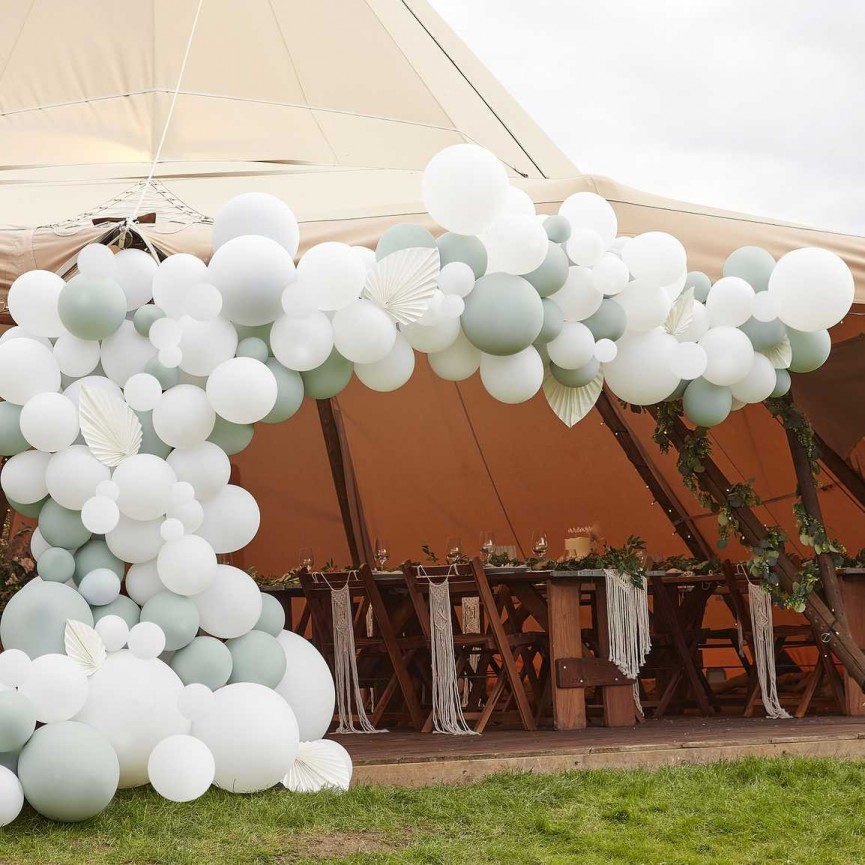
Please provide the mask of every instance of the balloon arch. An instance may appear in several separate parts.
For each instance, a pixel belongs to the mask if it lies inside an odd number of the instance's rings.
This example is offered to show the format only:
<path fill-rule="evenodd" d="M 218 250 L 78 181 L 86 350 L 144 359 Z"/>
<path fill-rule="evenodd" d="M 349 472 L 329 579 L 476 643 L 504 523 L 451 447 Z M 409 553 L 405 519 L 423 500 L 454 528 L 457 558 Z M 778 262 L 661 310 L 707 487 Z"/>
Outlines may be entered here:
<path fill-rule="evenodd" d="M 419 225 L 397 225 L 382 236 L 375 251 L 330 241 L 310 248 L 295 265 L 300 230 L 291 209 L 271 196 L 251 192 L 229 201 L 214 218 L 212 260 L 176 253 L 160 263 L 141 250 L 87 246 L 78 257 L 78 273 L 68 281 L 46 270 L 24 273 L 11 287 L 8 307 L 17 324 L 0 341 L 0 452 L 7 457 L 0 480 L 11 506 L 39 522 L 31 543 L 39 575 L 10 600 L 0 626 L 0 826 L 16 818 L 25 798 L 46 818 L 84 820 L 106 807 L 117 789 L 151 782 L 160 794 L 182 802 L 198 797 L 212 784 L 243 793 L 282 783 L 295 791 L 347 785 L 352 766 L 343 748 L 323 738 L 333 714 L 334 688 L 325 662 L 305 640 L 285 630 L 282 611 L 244 572 L 216 560 L 249 544 L 259 527 L 259 509 L 250 493 L 229 483 L 229 457 L 249 444 L 254 424 L 287 421 L 304 400 L 333 398 L 355 374 L 371 390 L 392 391 L 410 380 L 418 350 L 442 379 L 461 381 L 478 371 L 486 391 L 506 404 L 524 402 L 542 389 L 555 415 L 571 427 L 590 411 L 605 384 L 624 402 L 647 405 L 682 396 L 685 414 L 700 427 L 717 425 L 734 409 L 788 392 L 791 373 L 819 368 L 831 351 L 828 330 L 853 304 L 853 274 L 836 254 L 813 248 L 791 251 L 777 262 L 762 248 L 744 247 L 728 257 L 720 280 L 687 269 L 686 251 L 665 232 L 618 238 L 616 214 L 604 198 L 583 191 L 565 200 L 557 216 L 539 217 L 528 195 L 510 185 L 503 166 L 490 152 L 466 143 L 439 152 L 423 173 L 423 201 L 445 233 L 437 239 Z"/>

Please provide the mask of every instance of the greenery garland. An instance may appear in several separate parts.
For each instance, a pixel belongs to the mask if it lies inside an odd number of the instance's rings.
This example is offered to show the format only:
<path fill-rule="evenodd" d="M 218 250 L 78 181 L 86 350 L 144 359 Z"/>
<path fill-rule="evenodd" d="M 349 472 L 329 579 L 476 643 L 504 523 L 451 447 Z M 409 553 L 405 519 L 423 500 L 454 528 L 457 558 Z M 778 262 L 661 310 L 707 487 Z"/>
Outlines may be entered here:
<path fill-rule="evenodd" d="M 819 460 L 821 453 L 813 428 L 805 415 L 787 395 L 783 397 L 767 399 L 765 403 L 770 413 L 780 421 L 784 429 L 793 433 L 805 452 L 812 476 L 816 478 L 820 472 Z"/>

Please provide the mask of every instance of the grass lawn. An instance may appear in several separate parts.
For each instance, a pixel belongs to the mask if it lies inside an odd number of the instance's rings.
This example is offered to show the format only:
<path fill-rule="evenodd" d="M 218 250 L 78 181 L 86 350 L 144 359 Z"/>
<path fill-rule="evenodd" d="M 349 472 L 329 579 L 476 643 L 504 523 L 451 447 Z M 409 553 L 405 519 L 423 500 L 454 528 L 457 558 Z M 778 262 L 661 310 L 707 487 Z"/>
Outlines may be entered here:
<path fill-rule="evenodd" d="M 197 802 L 179 806 L 161 799 L 148 789 L 121 793 L 105 813 L 86 824 L 63 826 L 46 822 L 28 810 L 11 826 L 0 830 L 1 865 L 120 865 L 124 863 L 171 865 L 245 865 L 249 863 L 351 863 L 355 865 L 487 865 L 610 865 L 614 863 L 745 865 L 865 864 L 865 763 L 799 759 L 756 760 L 655 771 L 600 771 L 545 775 L 500 775 L 470 786 L 412 790 L 363 786 L 348 793 L 301 796 L 278 790 L 251 796 L 233 796 L 214 790 Z"/>

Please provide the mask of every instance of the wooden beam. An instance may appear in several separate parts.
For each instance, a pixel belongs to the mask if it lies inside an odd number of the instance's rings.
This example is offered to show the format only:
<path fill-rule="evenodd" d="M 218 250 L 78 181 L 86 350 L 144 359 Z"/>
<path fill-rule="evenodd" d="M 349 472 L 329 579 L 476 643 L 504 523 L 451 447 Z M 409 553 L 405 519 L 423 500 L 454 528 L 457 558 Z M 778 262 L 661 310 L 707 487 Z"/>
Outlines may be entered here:
<path fill-rule="evenodd" d="M 697 527 L 661 473 L 655 466 L 651 457 L 633 433 L 624 418 L 623 412 L 603 389 L 595 406 L 601 415 L 606 426 L 610 429 L 619 445 L 649 489 L 654 499 L 663 509 L 672 526 L 695 558 L 708 560 L 716 555 L 714 548 Z"/>
<path fill-rule="evenodd" d="M 814 436 L 821 453 L 820 460 L 826 468 L 856 501 L 863 510 L 865 510 L 865 480 L 832 448 L 815 431 Z"/>

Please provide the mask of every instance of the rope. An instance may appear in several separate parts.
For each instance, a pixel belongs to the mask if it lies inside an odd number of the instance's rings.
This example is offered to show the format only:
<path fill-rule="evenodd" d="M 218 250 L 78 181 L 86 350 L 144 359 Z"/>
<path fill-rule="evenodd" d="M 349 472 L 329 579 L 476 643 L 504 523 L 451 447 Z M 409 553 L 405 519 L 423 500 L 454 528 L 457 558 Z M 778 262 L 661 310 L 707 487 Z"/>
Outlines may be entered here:
<path fill-rule="evenodd" d="M 626 677 L 634 680 L 634 698 L 637 709 L 642 713 L 639 692 L 639 673 L 651 649 L 650 626 L 647 588 L 635 585 L 630 576 L 611 569 L 604 569 L 606 588 L 609 641 L 609 658 Z"/>
<path fill-rule="evenodd" d="M 775 719 L 788 718 L 792 717 L 780 705 L 777 689 L 774 646 L 772 604 L 770 596 L 763 589 L 749 581 L 748 586 L 752 625 L 755 660 L 763 704 L 768 717 Z"/>

